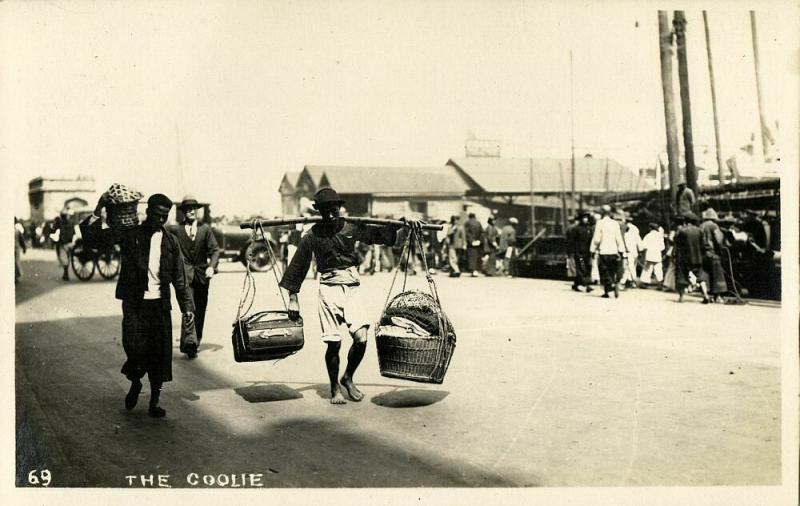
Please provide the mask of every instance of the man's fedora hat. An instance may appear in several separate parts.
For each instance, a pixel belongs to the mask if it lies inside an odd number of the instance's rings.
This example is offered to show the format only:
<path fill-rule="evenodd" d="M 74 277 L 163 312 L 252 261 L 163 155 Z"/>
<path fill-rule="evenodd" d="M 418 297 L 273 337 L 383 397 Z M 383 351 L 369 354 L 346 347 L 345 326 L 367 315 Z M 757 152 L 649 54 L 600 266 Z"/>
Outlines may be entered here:
<path fill-rule="evenodd" d="M 190 195 L 185 195 L 182 200 L 178 207 L 182 209 L 198 208 L 202 206 L 194 196 Z"/>
<path fill-rule="evenodd" d="M 317 191 L 314 197 L 314 208 L 318 209 L 323 206 L 332 204 L 341 205 L 345 202 L 332 187 L 323 187 Z"/>

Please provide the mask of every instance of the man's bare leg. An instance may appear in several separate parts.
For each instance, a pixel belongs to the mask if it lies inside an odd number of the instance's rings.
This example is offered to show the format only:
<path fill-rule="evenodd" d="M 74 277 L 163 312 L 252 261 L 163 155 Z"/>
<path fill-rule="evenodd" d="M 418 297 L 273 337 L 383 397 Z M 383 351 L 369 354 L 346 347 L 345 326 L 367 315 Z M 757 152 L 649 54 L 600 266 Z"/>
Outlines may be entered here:
<path fill-rule="evenodd" d="M 339 352 L 341 346 L 341 342 L 327 342 L 327 348 L 325 358 L 331 389 L 331 404 L 347 404 L 340 390 L 338 380 L 338 374 L 340 361 Z"/>
<path fill-rule="evenodd" d="M 358 402 L 362 400 L 364 395 L 356 386 L 353 381 L 353 377 L 364 356 L 367 343 L 367 331 L 368 327 L 364 326 L 357 330 L 353 335 L 353 343 L 348 353 L 348 363 L 344 374 L 341 379 L 341 384 L 347 391 L 351 399 Z"/>

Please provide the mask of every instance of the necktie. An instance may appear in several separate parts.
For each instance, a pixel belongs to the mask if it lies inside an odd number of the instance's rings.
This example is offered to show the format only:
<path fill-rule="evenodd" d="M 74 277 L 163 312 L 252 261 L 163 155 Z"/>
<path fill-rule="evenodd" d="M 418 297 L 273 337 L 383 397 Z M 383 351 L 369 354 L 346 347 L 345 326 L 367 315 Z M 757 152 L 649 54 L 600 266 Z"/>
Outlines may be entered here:
<path fill-rule="evenodd" d="M 193 227 L 191 226 L 189 226 L 187 232 L 188 230 L 188 233 L 190 240 L 194 241 L 195 237 L 195 231 Z"/>

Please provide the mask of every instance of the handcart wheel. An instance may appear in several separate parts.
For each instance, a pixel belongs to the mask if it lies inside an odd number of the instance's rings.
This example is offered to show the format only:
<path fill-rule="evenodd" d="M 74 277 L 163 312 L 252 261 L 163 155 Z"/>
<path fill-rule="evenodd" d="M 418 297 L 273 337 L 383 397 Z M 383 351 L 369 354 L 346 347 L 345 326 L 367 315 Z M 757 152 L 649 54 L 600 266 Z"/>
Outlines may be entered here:
<path fill-rule="evenodd" d="M 72 269 L 77 278 L 82 281 L 88 281 L 93 277 L 96 266 L 93 257 L 92 252 L 82 244 L 78 242 L 73 249 L 70 256 L 70 261 Z"/>
<path fill-rule="evenodd" d="M 96 259 L 97 269 L 102 278 L 109 280 L 114 278 L 118 275 L 120 268 L 120 255 L 118 247 L 115 245 L 114 247 L 105 251 L 98 253 Z"/>

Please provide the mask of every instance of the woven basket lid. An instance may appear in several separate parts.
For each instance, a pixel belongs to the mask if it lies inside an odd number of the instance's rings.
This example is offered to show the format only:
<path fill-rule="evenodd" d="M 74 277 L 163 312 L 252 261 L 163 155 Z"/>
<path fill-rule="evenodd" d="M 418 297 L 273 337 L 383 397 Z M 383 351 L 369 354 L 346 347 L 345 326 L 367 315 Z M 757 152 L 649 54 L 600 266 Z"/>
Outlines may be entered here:
<path fill-rule="evenodd" d="M 142 199 L 144 195 L 140 192 L 128 186 L 116 183 L 111 185 L 108 191 L 109 199 L 111 204 L 118 204 L 135 203 Z"/>

